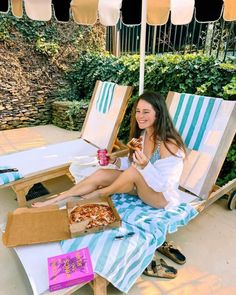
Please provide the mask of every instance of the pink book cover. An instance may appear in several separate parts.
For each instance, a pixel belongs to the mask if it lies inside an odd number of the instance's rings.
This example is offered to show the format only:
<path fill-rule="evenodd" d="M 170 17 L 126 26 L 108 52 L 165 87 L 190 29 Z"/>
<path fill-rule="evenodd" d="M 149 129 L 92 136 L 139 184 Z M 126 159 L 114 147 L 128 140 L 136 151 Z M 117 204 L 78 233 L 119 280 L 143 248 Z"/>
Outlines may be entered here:
<path fill-rule="evenodd" d="M 80 249 L 76 251 L 48 258 L 48 264 L 49 286 L 49 290 L 53 291 L 69 287 L 74 285 L 79 284 L 90 281 L 94 279 L 94 274 L 89 250 L 86 246 L 86 248 Z"/>

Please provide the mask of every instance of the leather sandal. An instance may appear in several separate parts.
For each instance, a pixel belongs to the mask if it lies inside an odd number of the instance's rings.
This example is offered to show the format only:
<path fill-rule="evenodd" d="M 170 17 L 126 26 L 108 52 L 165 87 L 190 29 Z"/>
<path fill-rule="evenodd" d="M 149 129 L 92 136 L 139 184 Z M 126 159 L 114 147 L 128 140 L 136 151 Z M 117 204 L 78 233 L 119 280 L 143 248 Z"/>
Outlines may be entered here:
<path fill-rule="evenodd" d="M 156 260 L 152 260 L 152 261 L 144 271 L 143 274 L 147 276 L 153 277 L 164 278 L 172 279 L 176 277 L 177 273 L 177 269 L 174 268 L 174 267 L 167 265 L 167 263 L 162 259 L 154 259 Z"/>
<path fill-rule="evenodd" d="M 186 262 L 186 257 L 174 246 L 172 242 L 168 242 L 166 241 L 155 251 L 157 251 L 164 255 L 173 261 L 177 263 L 182 265 L 183 264 Z"/>

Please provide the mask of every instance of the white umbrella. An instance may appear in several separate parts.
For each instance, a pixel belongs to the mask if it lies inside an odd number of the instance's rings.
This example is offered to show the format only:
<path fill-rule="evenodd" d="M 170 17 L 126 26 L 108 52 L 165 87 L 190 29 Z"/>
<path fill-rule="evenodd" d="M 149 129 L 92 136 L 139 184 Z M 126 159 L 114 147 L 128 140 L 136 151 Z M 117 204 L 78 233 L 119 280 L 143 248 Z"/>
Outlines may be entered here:
<path fill-rule="evenodd" d="M 139 94 L 140 96 L 143 92 L 144 88 L 144 82 L 145 64 L 145 55 L 146 37 L 146 29 L 147 11 L 147 0 L 142 0 L 142 5 L 141 24 L 141 29 L 140 48 L 140 61 L 139 80 Z"/>

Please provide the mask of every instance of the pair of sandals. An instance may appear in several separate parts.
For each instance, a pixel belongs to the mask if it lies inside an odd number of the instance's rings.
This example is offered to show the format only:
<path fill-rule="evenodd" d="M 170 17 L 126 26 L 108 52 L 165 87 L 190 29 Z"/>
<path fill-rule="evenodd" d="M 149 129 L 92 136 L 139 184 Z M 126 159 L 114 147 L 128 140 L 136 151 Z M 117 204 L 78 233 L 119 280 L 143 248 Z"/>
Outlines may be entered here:
<path fill-rule="evenodd" d="M 145 270 L 144 270 L 143 274 L 149 276 L 153 277 L 166 278 L 171 279 L 176 277 L 177 273 L 177 269 L 171 266 L 167 265 L 167 263 L 162 259 L 160 259 L 156 258 L 156 254 L 155 257 Z M 186 262 L 186 258 L 171 242 L 167 242 L 165 241 L 162 245 L 162 246 L 157 249 L 156 252 L 160 252 L 162 254 L 166 256 L 173 261 L 177 263 L 182 265 Z"/>

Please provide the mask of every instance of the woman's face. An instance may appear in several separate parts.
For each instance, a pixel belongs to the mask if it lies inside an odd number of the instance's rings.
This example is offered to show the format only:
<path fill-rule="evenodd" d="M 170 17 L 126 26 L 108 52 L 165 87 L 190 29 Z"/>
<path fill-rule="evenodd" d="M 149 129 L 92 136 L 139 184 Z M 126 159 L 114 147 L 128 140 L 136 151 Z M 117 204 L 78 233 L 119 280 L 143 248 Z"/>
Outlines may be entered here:
<path fill-rule="evenodd" d="M 156 118 L 156 114 L 154 109 L 151 104 L 147 102 L 144 100 L 140 99 L 137 105 L 136 110 L 136 120 L 140 129 L 143 129 L 152 128 Z"/>

